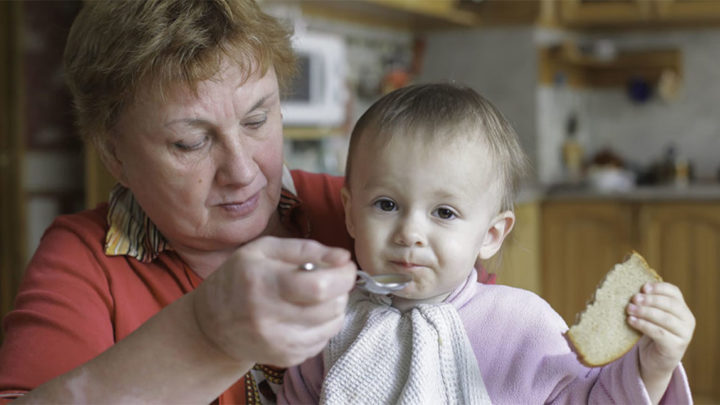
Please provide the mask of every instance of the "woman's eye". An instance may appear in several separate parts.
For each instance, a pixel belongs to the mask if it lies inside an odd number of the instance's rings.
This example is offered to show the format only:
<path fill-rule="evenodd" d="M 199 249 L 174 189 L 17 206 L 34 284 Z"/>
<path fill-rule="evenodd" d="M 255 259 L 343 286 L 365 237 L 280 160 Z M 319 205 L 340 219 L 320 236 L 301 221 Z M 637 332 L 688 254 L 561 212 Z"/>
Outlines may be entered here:
<path fill-rule="evenodd" d="M 387 212 L 395 210 L 397 207 L 396 203 L 394 201 L 387 199 L 380 199 L 375 202 L 374 205 L 376 207 L 383 211 L 387 211 Z"/>
<path fill-rule="evenodd" d="M 266 123 L 267 121 L 267 116 L 265 115 L 261 115 L 263 116 L 253 117 L 245 121 L 243 125 L 252 129 L 256 129 L 260 127 Z"/>
<path fill-rule="evenodd" d="M 203 147 L 206 143 L 209 137 L 205 137 L 199 141 L 190 143 L 187 143 L 183 141 L 175 142 L 173 145 L 177 148 L 183 151 L 192 151 L 197 150 Z"/>
<path fill-rule="evenodd" d="M 439 218 L 444 219 L 453 219 L 457 216 L 456 215 L 454 211 L 448 208 L 441 207 L 436 210 L 436 214 Z"/>

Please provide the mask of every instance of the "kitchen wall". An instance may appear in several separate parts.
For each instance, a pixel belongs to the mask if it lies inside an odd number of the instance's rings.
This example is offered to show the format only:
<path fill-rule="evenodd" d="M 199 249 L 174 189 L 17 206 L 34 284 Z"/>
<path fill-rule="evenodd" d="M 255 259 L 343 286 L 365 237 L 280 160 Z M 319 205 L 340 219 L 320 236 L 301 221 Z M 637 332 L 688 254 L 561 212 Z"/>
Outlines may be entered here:
<path fill-rule="evenodd" d="M 693 163 L 697 178 L 715 178 L 720 168 L 720 119 L 717 111 L 720 104 L 720 70 L 715 66 L 720 57 L 720 29 L 647 31 L 586 36 L 583 40 L 607 39 L 613 42 L 617 49 L 677 48 L 682 51 L 684 85 L 677 101 L 665 102 L 656 97 L 643 104 L 636 104 L 629 99 L 624 88 L 579 90 L 570 88 L 561 81 L 552 86 L 539 86 L 537 78 L 537 47 L 550 42 L 563 40 L 573 34 L 552 32 L 541 28 L 511 27 L 438 32 L 430 36 L 422 80 L 455 80 L 469 84 L 493 101 L 508 117 L 515 126 L 536 169 L 538 181 L 547 184 L 562 181 L 563 177 L 560 150 L 564 138 L 567 117 L 573 110 L 579 117 L 578 137 L 589 157 L 604 148 L 610 148 L 634 166 L 644 167 L 661 158 L 667 146 L 674 144 L 679 152 Z"/>
<path fill-rule="evenodd" d="M 464 29 L 432 33 L 427 36 L 428 43 L 423 70 L 417 81 L 456 81 L 474 88 L 499 108 L 515 128 L 532 165 L 537 167 L 541 157 L 538 153 L 537 128 L 538 122 L 536 93 L 537 81 L 537 53 L 534 42 L 534 29 L 530 27 L 505 27 L 472 30 Z"/>
<path fill-rule="evenodd" d="M 676 48 L 681 50 L 683 57 L 684 84 L 682 92 L 676 101 L 666 102 L 657 97 L 644 104 L 635 104 L 626 97 L 623 89 L 584 92 L 579 96 L 587 112 L 585 125 L 588 132 L 587 149 L 591 153 L 608 145 L 615 149 L 628 159 L 647 165 L 662 155 L 664 148 L 671 144 L 676 144 L 678 152 L 694 163 L 697 177 L 715 177 L 720 169 L 720 69 L 716 66 L 720 60 L 720 30 L 669 31 L 659 32 L 652 35 L 641 33 L 605 36 L 614 42 L 618 48 Z"/>

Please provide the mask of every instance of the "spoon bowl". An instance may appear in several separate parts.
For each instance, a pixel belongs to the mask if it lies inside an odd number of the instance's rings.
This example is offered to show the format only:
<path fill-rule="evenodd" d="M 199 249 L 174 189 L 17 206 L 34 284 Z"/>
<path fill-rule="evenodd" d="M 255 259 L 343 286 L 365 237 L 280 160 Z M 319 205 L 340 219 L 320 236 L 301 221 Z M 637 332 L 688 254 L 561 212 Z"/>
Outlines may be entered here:
<path fill-rule="evenodd" d="M 357 273 L 360 277 L 356 284 L 367 291 L 376 294 L 386 295 L 392 292 L 404 289 L 412 279 L 410 275 L 397 273 L 382 274 L 373 276 L 363 271 L 359 270 Z"/>

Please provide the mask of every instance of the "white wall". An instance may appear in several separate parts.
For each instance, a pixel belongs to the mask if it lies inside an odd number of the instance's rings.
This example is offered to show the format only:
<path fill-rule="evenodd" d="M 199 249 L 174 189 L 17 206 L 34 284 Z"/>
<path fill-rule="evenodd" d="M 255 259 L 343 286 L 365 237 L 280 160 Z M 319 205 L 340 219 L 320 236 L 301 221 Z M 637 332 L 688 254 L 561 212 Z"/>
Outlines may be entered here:
<path fill-rule="evenodd" d="M 536 111 L 537 63 L 537 51 L 533 41 L 534 29 L 530 27 L 505 27 L 503 28 L 465 29 L 432 33 L 428 38 L 427 50 L 420 81 L 455 81 L 470 86 L 487 98 L 500 109 L 519 134 L 523 146 L 533 166 L 537 166 L 537 115 Z"/>
<path fill-rule="evenodd" d="M 591 152 L 608 145 L 619 151 L 623 156 L 645 165 L 660 157 L 667 145 L 674 143 L 680 152 L 695 164 L 696 174 L 702 177 L 715 176 L 720 168 L 720 66 L 720 30 L 698 30 L 694 31 L 670 31 L 651 35 L 640 33 L 609 36 L 620 47 L 675 47 L 681 50 L 683 55 L 684 83 L 683 93 L 677 101 L 668 103 L 656 98 L 643 105 L 632 104 L 622 89 L 587 92 L 584 97 L 588 114 L 586 123 L 590 136 L 587 149 Z"/>

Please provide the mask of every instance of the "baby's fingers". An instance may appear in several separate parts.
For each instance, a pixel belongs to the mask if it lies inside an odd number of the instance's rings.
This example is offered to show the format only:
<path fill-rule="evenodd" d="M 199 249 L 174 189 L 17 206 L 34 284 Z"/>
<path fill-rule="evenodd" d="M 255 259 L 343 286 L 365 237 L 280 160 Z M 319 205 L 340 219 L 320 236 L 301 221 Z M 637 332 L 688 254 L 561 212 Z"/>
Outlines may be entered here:
<path fill-rule="evenodd" d="M 676 286 L 668 283 L 645 284 L 641 293 L 635 295 L 628 307 L 627 311 L 630 316 L 629 321 L 633 326 L 654 339 L 659 338 L 669 338 L 668 334 L 674 335 L 682 340 L 689 340 L 694 330 L 695 324 L 695 319 L 684 300 L 680 291 Z"/>
<path fill-rule="evenodd" d="M 660 309 L 673 315 L 694 328 L 695 320 L 692 313 L 684 299 L 682 292 L 676 285 L 664 282 L 659 283 L 647 283 L 642 290 L 643 294 L 636 295 L 640 300 L 645 299 L 647 305 Z"/>
<path fill-rule="evenodd" d="M 628 322 L 637 329 L 655 340 L 672 338 L 682 339 L 687 335 L 686 331 L 687 327 L 680 319 L 668 312 L 648 306 L 642 306 L 630 303 L 627 311 L 629 315 Z"/>

